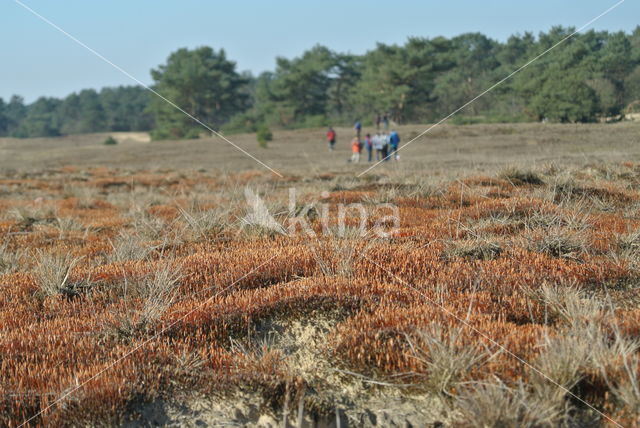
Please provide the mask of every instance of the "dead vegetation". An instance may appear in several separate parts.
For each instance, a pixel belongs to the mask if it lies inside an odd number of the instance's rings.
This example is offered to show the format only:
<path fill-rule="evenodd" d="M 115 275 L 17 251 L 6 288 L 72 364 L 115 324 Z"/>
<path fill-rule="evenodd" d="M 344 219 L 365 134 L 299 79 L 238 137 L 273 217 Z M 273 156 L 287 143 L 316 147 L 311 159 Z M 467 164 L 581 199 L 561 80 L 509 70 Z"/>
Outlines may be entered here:
<path fill-rule="evenodd" d="M 568 171 L 555 168 L 529 170 L 509 169 L 497 174 L 454 180 L 432 179 L 399 170 L 361 179 L 336 173 L 307 178 L 291 175 L 279 180 L 261 172 L 247 171 L 225 176 L 167 171 L 116 171 L 105 168 L 47 171 L 46 176 L 0 177 L 0 236 L 0 366 L 0 426 L 17 426 L 33 416 L 32 425 L 112 425 L 126 422 L 147 404 L 195 393 L 225 401 L 248 394 L 256 403 L 242 424 L 266 415 L 276 424 L 336 420 L 336 414 L 358 425 L 424 423 L 460 426 L 550 426 L 606 423 L 605 415 L 624 425 L 638 424 L 640 311 L 637 284 L 640 250 L 640 217 L 629 214 L 637 205 L 640 166 L 606 165 Z M 384 237 L 374 233 L 388 212 L 375 209 L 393 203 L 400 215 L 399 228 Z M 84 381 L 84 386 L 42 414 L 38 412 Z M 305 218 L 311 232 L 289 228 L 291 220 Z M 288 187 L 295 187 L 301 198 L 289 207 Z M 356 205 L 360 204 L 370 215 L 363 224 Z M 383 413 L 393 405 L 405 413 Z M 103 375 L 91 378 L 116 361 Z"/>

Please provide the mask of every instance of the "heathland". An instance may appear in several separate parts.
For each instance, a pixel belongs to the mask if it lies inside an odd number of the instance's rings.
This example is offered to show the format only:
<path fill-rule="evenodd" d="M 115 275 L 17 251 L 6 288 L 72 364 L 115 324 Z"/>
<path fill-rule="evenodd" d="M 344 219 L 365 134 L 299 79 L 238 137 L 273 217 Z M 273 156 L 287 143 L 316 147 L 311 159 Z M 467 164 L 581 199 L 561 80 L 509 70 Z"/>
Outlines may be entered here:
<path fill-rule="evenodd" d="M 400 161 L 388 161 L 361 175 L 370 163 L 348 164 L 350 129 L 338 129 L 338 150 L 329 153 L 322 130 L 276 131 L 267 149 L 258 148 L 253 134 L 233 135 L 233 141 L 279 172 L 279 177 L 217 138 L 149 143 L 143 134 L 113 134 L 118 144 L 104 145 L 105 134 L 21 140 L 0 138 L 0 426 L 38 425 L 196 424 L 272 424 L 382 426 L 559 426 L 637 425 L 640 412 L 640 192 L 640 129 L 636 123 L 579 125 L 533 124 L 442 126 L 400 151 Z M 408 124 L 398 128 L 405 143 L 426 127 Z M 293 219 L 305 219 L 314 235 L 287 227 Z M 376 234 L 375 224 L 392 233 Z"/>

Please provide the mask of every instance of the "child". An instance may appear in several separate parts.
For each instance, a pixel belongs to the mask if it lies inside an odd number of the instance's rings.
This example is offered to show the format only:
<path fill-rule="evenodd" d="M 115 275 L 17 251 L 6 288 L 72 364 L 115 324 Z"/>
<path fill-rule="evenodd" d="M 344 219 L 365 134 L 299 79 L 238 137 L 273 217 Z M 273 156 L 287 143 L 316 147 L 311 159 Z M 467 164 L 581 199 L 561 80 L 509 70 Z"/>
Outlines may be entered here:
<path fill-rule="evenodd" d="M 354 137 L 351 143 L 352 154 L 351 161 L 351 162 L 356 163 L 358 163 L 360 158 L 360 152 L 361 144 L 358 138 Z"/>

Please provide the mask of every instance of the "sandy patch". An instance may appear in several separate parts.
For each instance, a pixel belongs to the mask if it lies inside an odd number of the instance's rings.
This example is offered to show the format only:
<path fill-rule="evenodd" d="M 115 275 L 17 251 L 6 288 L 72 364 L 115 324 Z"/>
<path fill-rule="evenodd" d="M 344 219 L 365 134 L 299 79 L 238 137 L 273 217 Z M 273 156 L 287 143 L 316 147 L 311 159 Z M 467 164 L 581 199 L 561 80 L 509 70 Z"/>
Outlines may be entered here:
<path fill-rule="evenodd" d="M 156 401 L 137 410 L 141 417 L 138 422 L 133 422 L 128 426 L 160 426 L 193 427 L 207 426 L 280 427 L 285 426 L 298 427 L 348 427 L 409 426 L 416 427 L 437 426 L 450 423 L 451 411 L 441 399 L 432 395 L 410 393 L 403 387 L 377 385 L 362 377 L 346 373 L 333 367 L 326 354 L 327 336 L 337 321 L 329 318 L 317 317 L 302 321 L 274 321 L 266 323 L 257 329 L 254 339 L 261 347 L 265 344 L 286 354 L 286 363 L 293 374 L 303 377 L 308 384 L 303 401 L 289 405 L 287 418 L 282 409 L 270 410 L 259 393 L 250 391 L 236 391 L 225 396 L 207 396 L 195 394 L 179 402 Z M 327 408 L 321 415 L 311 409 Z"/>

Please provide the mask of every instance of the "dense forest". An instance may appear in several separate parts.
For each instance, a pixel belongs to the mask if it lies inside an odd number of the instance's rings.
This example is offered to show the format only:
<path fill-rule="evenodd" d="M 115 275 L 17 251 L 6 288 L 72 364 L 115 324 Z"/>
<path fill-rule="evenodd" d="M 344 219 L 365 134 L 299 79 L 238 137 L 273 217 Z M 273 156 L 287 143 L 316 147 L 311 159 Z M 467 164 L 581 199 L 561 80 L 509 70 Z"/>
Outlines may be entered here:
<path fill-rule="evenodd" d="M 72 94 L 61 100 L 56 98 L 42 97 L 27 106 L 20 96 L 14 95 L 7 103 L 0 98 L 0 136 L 27 137 L 55 136 L 71 134 L 111 131 L 147 131 L 154 127 L 154 117 L 148 110 L 151 95 L 146 89 L 136 86 L 105 88 L 98 92 L 92 89 L 88 89 Z"/>
<path fill-rule="evenodd" d="M 376 113 L 387 113 L 398 123 L 435 121 L 447 115 L 573 32 L 571 28 L 555 27 L 546 33 L 515 35 L 502 43 L 478 33 L 470 33 L 451 38 L 410 38 L 403 46 L 382 44 L 362 55 L 338 53 L 317 45 L 294 59 L 277 58 L 275 70 L 255 76 L 237 71 L 235 63 L 227 58 L 224 51 L 210 48 L 180 49 L 170 55 L 166 63 L 151 70 L 155 90 L 200 120 L 227 133 L 253 131 L 264 125 L 277 128 L 315 127 L 333 124 L 351 124 L 358 119 L 369 124 Z M 527 121 L 586 122 L 619 117 L 639 104 L 640 96 L 640 25 L 633 33 L 592 31 L 577 35 L 550 52 L 498 87 L 463 110 L 455 119 L 458 123 Z M 161 99 L 140 87 L 103 88 L 100 92 L 88 89 L 61 99 L 43 97 L 28 105 L 16 95 L 6 102 L 0 98 L 0 136 L 31 137 L 109 131 L 151 131 L 156 139 L 197 137 L 203 130 L 199 125 Z"/>

